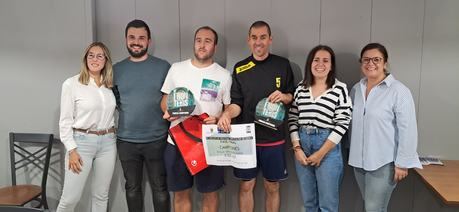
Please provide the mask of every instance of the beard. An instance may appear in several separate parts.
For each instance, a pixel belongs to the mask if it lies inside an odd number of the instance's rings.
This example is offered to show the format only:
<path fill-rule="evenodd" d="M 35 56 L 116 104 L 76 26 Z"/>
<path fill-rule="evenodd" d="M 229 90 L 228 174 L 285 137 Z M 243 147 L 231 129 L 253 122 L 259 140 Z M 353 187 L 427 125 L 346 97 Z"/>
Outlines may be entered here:
<path fill-rule="evenodd" d="M 127 46 L 127 49 L 130 55 L 135 58 L 139 58 L 143 57 L 146 53 L 147 55 L 148 49 L 148 47 L 146 47 L 146 48 L 139 51 L 140 52 L 135 52 L 130 49 L 129 46 Z M 139 45 L 132 45 L 130 47 L 133 48 L 131 47 L 137 46 Z M 141 47 L 140 45 L 139 47 Z"/>
<path fill-rule="evenodd" d="M 201 56 L 198 54 L 199 53 L 195 51 L 194 54 L 196 59 L 201 62 L 208 61 L 206 60 L 212 59 L 213 55 L 213 52 L 208 52 L 208 54 Z"/>

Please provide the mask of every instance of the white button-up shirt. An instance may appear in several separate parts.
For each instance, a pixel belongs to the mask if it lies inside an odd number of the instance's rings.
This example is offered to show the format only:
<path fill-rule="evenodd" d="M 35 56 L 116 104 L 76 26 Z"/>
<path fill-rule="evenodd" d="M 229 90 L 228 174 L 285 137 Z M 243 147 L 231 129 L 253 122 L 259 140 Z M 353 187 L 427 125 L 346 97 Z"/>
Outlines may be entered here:
<path fill-rule="evenodd" d="M 418 140 L 415 107 L 413 99 L 410 90 L 390 74 L 379 84 L 372 88 L 366 99 L 365 94 L 367 87 L 367 79 L 365 78 L 355 85 L 351 91 L 351 97 L 353 101 L 353 107 L 351 131 L 351 142 L 349 160 L 349 165 L 369 171 L 375 170 L 393 161 L 397 167 L 404 168 L 422 168 L 417 153 L 417 146 Z"/>
<path fill-rule="evenodd" d="M 66 80 L 62 86 L 60 116 L 59 126 L 60 132 L 60 139 L 68 151 L 77 147 L 77 146 L 73 138 L 73 128 L 95 130 L 103 130 L 108 129 L 114 126 L 114 113 L 116 105 L 116 101 L 112 90 L 104 86 L 98 87 L 93 79 L 91 77 L 88 85 L 81 84 L 78 80 L 80 75 L 76 75 Z"/>

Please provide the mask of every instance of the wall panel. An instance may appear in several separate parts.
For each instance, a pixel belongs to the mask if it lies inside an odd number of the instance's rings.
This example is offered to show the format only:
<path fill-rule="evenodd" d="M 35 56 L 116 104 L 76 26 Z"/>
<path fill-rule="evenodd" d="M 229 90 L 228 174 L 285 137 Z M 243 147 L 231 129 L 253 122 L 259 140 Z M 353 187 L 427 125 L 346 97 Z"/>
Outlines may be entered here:
<path fill-rule="evenodd" d="M 263 20 L 269 23 L 272 21 L 271 8 L 271 1 L 267 0 L 253 0 L 249 1 L 241 0 L 232 0 L 230 1 L 225 1 L 225 26 L 227 50 L 227 68 L 231 70 L 233 69 L 235 63 L 249 56 L 250 52 L 247 44 L 248 32 L 250 25 L 257 20 Z"/>
<path fill-rule="evenodd" d="M 379 42 L 386 46 L 389 54 L 389 72 L 393 73 L 395 77 L 406 85 L 411 90 L 416 106 L 418 106 L 419 88 L 420 82 L 419 82 L 421 71 L 422 40 L 424 9 L 424 4 L 420 3 L 416 0 L 401 1 L 393 0 L 373 0 L 371 42 Z"/>
<path fill-rule="evenodd" d="M 219 36 L 217 51 L 214 58 L 221 66 L 226 67 L 226 51 L 225 12 L 225 0 L 198 0 L 194 1 L 180 1 L 180 21 L 181 61 L 193 57 L 194 33 L 196 29 L 202 26 L 210 26 L 216 31 Z"/>
<path fill-rule="evenodd" d="M 312 48 L 319 42 L 320 12 L 320 1 L 287 0 L 282 2 L 276 1 L 272 1 L 272 20 L 273 42 L 272 49 L 273 53 L 286 57 L 290 60 L 295 76 L 295 84 L 302 80 L 304 72 L 304 67 L 308 51 Z"/>
<path fill-rule="evenodd" d="M 436 155 L 446 159 L 459 159 L 459 155 L 457 151 L 459 148 L 459 143 L 457 139 L 457 131 L 459 128 L 459 114 L 457 110 L 459 107 L 459 102 L 457 92 L 459 89 L 459 85 L 458 81 L 459 77 L 459 26 L 457 22 L 459 15 L 457 11 L 459 7 L 459 1 L 451 0 L 439 2 L 431 0 L 426 1 L 423 41 L 422 64 L 420 84 L 419 116 L 418 120 L 419 134 L 419 149 L 422 154 L 427 154 Z"/>
<path fill-rule="evenodd" d="M 361 0 L 322 0 L 321 13 L 320 44 L 329 45 L 335 52 L 337 59 L 337 77 L 348 85 L 349 91 L 355 83 L 360 79 L 360 68 L 358 61 L 360 50 L 370 39 L 371 13 L 371 1 Z"/>

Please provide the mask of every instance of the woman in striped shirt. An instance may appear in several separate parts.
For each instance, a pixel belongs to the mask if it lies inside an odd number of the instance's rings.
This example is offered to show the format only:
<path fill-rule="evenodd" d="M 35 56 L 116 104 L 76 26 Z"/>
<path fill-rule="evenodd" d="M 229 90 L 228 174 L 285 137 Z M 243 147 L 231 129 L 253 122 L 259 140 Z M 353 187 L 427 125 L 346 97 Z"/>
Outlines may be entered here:
<path fill-rule="evenodd" d="M 296 160 L 295 161 L 297 174 L 301 187 L 301 191 L 304 205 L 307 211 L 338 211 L 339 201 L 339 187 L 343 172 L 343 163 L 340 142 L 341 138 L 347 130 L 351 119 L 351 103 L 346 85 L 335 78 L 336 72 L 335 56 L 333 50 L 327 46 L 319 45 L 312 49 L 309 53 L 305 67 L 304 79 L 297 88 L 294 94 L 294 99 L 289 114 L 289 125 L 290 133 Z"/>

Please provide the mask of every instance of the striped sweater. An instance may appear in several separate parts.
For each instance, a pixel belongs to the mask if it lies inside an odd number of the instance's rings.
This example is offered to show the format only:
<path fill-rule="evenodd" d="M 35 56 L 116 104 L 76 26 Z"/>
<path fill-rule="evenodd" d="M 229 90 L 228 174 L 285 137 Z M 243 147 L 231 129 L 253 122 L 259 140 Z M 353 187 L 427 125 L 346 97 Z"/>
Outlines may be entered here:
<path fill-rule="evenodd" d="M 351 119 L 352 107 L 351 99 L 348 94 L 347 85 L 335 79 L 335 82 L 333 86 L 322 94 L 314 99 L 311 94 L 311 88 L 299 85 L 295 91 L 292 105 L 289 111 L 289 128 L 292 142 L 296 143 L 300 140 L 299 137 L 298 130 L 301 125 L 308 125 L 317 127 L 330 129 L 331 133 L 328 137 L 329 140 L 336 144 L 338 144 L 344 134 L 347 130 Z"/>

